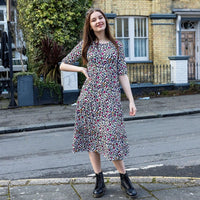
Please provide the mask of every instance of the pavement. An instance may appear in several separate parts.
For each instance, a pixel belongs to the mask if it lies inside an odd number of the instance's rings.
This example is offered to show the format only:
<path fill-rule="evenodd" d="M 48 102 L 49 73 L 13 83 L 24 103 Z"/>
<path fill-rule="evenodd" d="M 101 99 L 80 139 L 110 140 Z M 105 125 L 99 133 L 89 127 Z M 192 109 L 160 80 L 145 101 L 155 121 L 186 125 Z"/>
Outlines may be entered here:
<path fill-rule="evenodd" d="M 88 200 L 92 199 L 92 191 L 94 187 L 95 179 L 92 177 L 77 177 L 73 178 L 35 179 L 11 180 L 0 180 L 0 200 L 71 200 Z M 75 105 L 51 105 L 6 109 L 9 103 L 8 100 L 0 100 L 0 134 L 4 134 L 28 131 L 74 126 L 74 121 Z M 134 176 L 130 177 L 138 193 L 137 199 L 143 199 L 176 200 L 186 200 L 190 199 L 195 200 L 200 199 L 200 178 L 188 177 L 149 177 L 151 176 L 139 177 Z M 194 95 L 188 95 L 167 97 L 147 98 L 140 98 L 135 99 L 137 110 L 137 115 L 134 117 L 128 117 L 128 101 L 122 101 L 124 117 L 124 121 L 135 120 L 139 120 L 184 115 L 200 113 L 200 94 L 196 94 Z M 101 199 L 109 200 L 112 199 L 127 199 L 120 189 L 120 181 L 119 177 L 105 177 L 105 179 L 107 190 L 105 195 Z"/>
<path fill-rule="evenodd" d="M 93 200 L 92 193 L 94 186 L 95 182 L 95 178 L 79 178 L 67 179 L 38 179 L 26 180 L 4 181 L 0 181 L 0 200 L 56 200 Z M 165 177 L 131 177 L 134 186 L 138 193 L 137 199 L 158 200 L 199 200 L 200 198 L 200 179 Z M 106 194 L 100 199 L 107 200 L 115 200 L 119 199 L 124 200 L 128 198 L 121 191 L 118 177 L 105 177 L 106 187 Z"/>

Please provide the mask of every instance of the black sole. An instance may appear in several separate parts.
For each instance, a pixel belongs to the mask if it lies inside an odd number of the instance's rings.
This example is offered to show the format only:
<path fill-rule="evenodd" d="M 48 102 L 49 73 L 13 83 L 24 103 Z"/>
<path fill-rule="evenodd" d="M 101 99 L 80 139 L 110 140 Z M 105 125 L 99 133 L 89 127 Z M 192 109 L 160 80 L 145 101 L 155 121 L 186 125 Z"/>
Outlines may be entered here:
<path fill-rule="evenodd" d="M 122 191 L 123 191 L 126 196 L 126 197 L 130 198 L 134 198 L 137 197 L 137 194 L 133 196 L 131 196 L 126 193 L 126 189 L 125 188 L 121 186 Z"/>
<path fill-rule="evenodd" d="M 105 195 L 105 189 L 104 187 L 103 193 L 99 194 L 93 194 L 94 199 L 95 198 L 99 198 Z"/>

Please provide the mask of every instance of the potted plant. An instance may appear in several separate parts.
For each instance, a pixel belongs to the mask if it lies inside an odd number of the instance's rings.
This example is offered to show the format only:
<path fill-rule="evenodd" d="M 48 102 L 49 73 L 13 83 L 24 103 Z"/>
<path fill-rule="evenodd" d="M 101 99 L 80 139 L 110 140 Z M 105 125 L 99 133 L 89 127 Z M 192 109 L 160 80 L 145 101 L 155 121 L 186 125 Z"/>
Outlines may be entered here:
<path fill-rule="evenodd" d="M 42 79 L 37 79 L 35 80 L 34 89 L 34 105 L 38 105 L 53 104 L 61 104 L 62 102 L 62 87 L 60 84 L 56 83 L 53 81 L 45 81 Z"/>
<path fill-rule="evenodd" d="M 54 104 L 58 104 L 62 103 L 62 89 L 61 85 L 52 81 L 45 81 L 36 75 L 36 73 L 32 72 L 20 72 L 15 74 L 14 75 L 13 81 L 17 86 L 18 106 L 30 106 L 37 105 Z"/>

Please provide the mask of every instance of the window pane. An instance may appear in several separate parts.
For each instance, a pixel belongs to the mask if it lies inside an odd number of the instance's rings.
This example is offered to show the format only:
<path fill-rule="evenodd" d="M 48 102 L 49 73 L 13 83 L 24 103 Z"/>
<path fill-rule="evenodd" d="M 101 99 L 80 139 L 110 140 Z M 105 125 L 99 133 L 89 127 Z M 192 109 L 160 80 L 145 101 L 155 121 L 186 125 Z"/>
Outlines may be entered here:
<path fill-rule="evenodd" d="M 135 37 L 147 37 L 146 21 L 146 18 L 135 18 Z"/>
<path fill-rule="evenodd" d="M 144 19 L 141 19 L 141 37 L 144 37 Z"/>
<path fill-rule="evenodd" d="M 128 39 L 124 39 L 123 41 L 124 49 L 125 57 L 129 57 L 129 40 Z"/>
<path fill-rule="evenodd" d="M 117 37 L 122 37 L 122 19 L 118 18 L 117 19 Z"/>
<path fill-rule="evenodd" d="M 135 49 L 134 47 L 135 57 L 139 57 L 139 50 L 138 52 L 139 48 L 139 43 L 138 45 L 139 41 L 138 39 L 133 40 L 135 41 L 134 44 Z"/>
<path fill-rule="evenodd" d="M 141 37 L 141 19 L 139 17 L 138 22 L 138 37 Z"/>
<path fill-rule="evenodd" d="M 146 52 L 147 50 L 146 46 L 147 48 L 147 39 L 136 39 L 134 40 L 135 44 L 134 42 L 135 50 L 134 48 L 135 52 L 135 57 L 145 57 L 147 56 Z"/>
<path fill-rule="evenodd" d="M 0 21 L 4 21 L 4 14 L 3 10 L 0 10 Z"/>
<path fill-rule="evenodd" d="M 138 35 L 138 23 L 137 19 L 134 19 L 134 23 L 135 37 L 139 36 Z"/>
<path fill-rule="evenodd" d="M 142 39 L 142 57 L 146 57 L 147 55 L 146 56 L 147 48 L 146 50 L 147 45 L 145 44 L 147 44 L 147 40 L 146 39 Z"/>
<path fill-rule="evenodd" d="M 127 32 L 129 32 L 128 23 L 128 18 L 125 18 L 124 21 L 124 37 L 129 37 L 129 33 Z"/>
<path fill-rule="evenodd" d="M 135 18 L 135 37 L 140 37 L 141 35 L 141 22 L 140 18 Z"/>
<path fill-rule="evenodd" d="M 129 39 L 119 39 L 123 44 L 125 57 L 129 57 Z"/>
<path fill-rule="evenodd" d="M 144 26 L 143 30 L 143 34 L 144 32 L 143 37 L 147 37 L 146 23 L 146 18 L 143 19 L 143 25 L 144 23 L 143 28 Z"/>

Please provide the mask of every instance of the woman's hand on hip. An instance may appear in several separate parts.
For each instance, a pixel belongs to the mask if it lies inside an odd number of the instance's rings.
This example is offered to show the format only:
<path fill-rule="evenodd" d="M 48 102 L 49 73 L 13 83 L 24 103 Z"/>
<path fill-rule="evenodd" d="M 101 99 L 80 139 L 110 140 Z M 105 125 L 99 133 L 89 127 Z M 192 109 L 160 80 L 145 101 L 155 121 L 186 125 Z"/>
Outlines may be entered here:
<path fill-rule="evenodd" d="M 87 68 L 83 67 L 80 68 L 82 68 L 81 71 L 85 76 L 88 80 L 89 78 Z"/>

